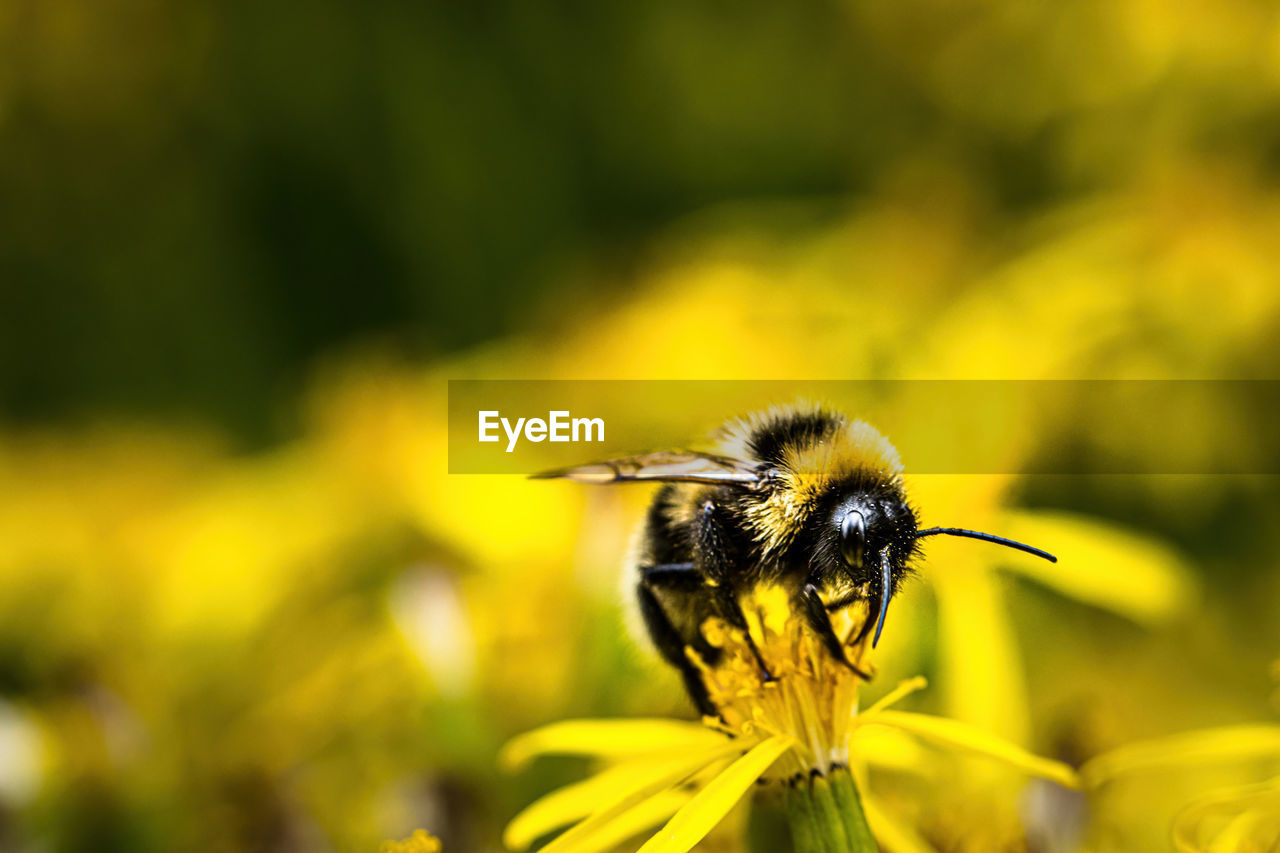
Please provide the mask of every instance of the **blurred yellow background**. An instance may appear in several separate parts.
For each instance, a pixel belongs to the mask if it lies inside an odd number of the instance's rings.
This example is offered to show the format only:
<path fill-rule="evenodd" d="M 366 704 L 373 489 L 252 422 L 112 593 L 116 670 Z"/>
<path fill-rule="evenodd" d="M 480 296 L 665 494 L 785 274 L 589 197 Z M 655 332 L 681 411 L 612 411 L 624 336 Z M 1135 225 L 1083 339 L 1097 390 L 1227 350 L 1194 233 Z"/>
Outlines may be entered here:
<path fill-rule="evenodd" d="M 502 824 L 535 796 L 581 775 L 575 761 L 544 762 L 517 778 L 498 772 L 497 748 L 515 733 L 562 717 L 691 714 L 673 675 L 654 665 L 625 629 L 617 571 L 648 492 L 445 473 L 447 379 L 1275 379 L 1280 313 L 1280 13 L 1270 2 L 882 4 L 449 4 L 0 0 L 0 851 L 358 851 L 426 827 L 452 852 L 499 850 Z M 1070 476 L 915 477 L 912 492 L 930 520 L 1024 537 L 1065 557 L 1053 576 L 977 546 L 940 542 L 892 614 L 873 695 L 920 671 L 932 682 L 915 704 L 980 725 L 1073 763 L 1134 740 L 1280 715 L 1280 491 L 1274 476 L 1097 475 L 1086 454 Z M 877 783 L 937 850 L 1164 851 L 1171 817 L 1201 792 L 1275 775 L 1275 756 L 1116 781 L 1052 833 L 1038 823 L 1035 790 L 959 765 L 937 786 L 904 774 Z M 1224 384 L 1220 406 L 1136 445 L 1134 424 L 1105 411 L 1029 413 L 1008 460 L 1013 473 L 1072 441 L 1139 460 L 1155 473 L 1186 457 L 1275 470 L 1280 437 L 1251 431 L 1250 413 Z M 739 411 L 672 413 L 708 428 Z"/>

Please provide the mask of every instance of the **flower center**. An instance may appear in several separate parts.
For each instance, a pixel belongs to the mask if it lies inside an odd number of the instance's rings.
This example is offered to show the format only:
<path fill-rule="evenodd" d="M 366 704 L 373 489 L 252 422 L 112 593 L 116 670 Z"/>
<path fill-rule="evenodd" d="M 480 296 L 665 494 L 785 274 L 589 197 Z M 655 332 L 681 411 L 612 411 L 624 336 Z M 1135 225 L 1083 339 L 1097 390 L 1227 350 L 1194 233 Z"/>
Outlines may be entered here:
<path fill-rule="evenodd" d="M 742 600 L 747 632 L 719 618 L 706 619 L 702 628 L 707 643 L 721 652 L 713 666 L 691 647 L 686 651 L 700 673 L 710 699 L 720 716 L 703 720 L 708 724 L 735 737 L 758 739 L 780 734 L 793 736 L 799 745 L 776 763 L 764 779 L 782 779 L 816 770 L 826 775 L 834 766 L 848 766 L 852 722 L 858 706 L 858 691 L 862 678 L 847 664 L 834 656 L 801 616 L 793 610 L 789 594 L 778 586 L 762 586 Z M 868 615 L 866 604 L 861 602 L 831 616 L 837 637 L 842 638 L 848 662 L 866 672 L 865 656 L 869 645 L 867 637 L 855 644 L 849 642 Z M 769 672 L 763 671 L 752 649 L 753 642 Z"/>

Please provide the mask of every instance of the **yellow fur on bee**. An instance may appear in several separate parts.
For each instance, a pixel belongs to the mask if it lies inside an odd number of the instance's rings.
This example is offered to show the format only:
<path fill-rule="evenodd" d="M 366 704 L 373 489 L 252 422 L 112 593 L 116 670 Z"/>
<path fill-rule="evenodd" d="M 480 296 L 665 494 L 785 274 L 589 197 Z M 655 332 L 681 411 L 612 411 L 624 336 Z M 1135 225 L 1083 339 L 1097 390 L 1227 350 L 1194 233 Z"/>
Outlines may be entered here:
<path fill-rule="evenodd" d="M 831 415 L 839 424 L 831 436 L 810 444 L 797 443 L 784 448 L 776 475 L 782 486 L 763 501 L 755 504 L 747 510 L 747 516 L 761 545 L 768 550 L 783 549 L 798 532 L 815 499 L 833 482 L 861 475 L 894 482 L 901 481 L 903 466 L 897 450 L 880 432 L 862 420 L 845 421 L 838 415 Z M 752 459 L 751 438 L 763 427 L 794 412 L 795 407 L 775 407 L 730 422 L 721 433 L 717 451 L 730 457 Z"/>

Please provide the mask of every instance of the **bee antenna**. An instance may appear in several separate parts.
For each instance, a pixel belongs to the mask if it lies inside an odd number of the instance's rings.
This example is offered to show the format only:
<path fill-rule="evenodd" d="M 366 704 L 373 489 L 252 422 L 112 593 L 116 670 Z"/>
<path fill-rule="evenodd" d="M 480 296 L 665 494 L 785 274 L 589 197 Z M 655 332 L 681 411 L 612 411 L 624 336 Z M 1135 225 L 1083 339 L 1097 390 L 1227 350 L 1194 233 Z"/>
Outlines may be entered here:
<path fill-rule="evenodd" d="M 920 538 L 928 536 L 941 534 L 976 539 L 1001 545 L 1025 552 L 1056 563 L 1058 559 L 1053 555 L 1040 549 L 1009 539 L 991 534 L 966 529 L 954 528 L 935 527 L 915 532 L 914 538 Z"/>

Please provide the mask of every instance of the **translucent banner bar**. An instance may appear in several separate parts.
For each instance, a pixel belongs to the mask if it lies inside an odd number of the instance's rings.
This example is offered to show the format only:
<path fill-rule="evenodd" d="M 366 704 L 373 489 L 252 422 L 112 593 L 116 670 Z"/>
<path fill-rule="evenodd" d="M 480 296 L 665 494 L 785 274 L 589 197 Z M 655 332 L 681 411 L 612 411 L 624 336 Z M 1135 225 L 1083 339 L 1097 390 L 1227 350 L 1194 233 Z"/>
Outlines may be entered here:
<path fill-rule="evenodd" d="M 449 383 L 449 474 L 522 474 L 653 450 L 710 448 L 714 431 L 728 419 L 771 406 L 819 403 L 871 423 L 897 446 L 909 472 L 919 474 L 1280 474 L 1280 382 L 1269 380 L 1097 380 L 1081 381 L 893 380 L 837 381 L 565 381 L 454 380 Z"/>

